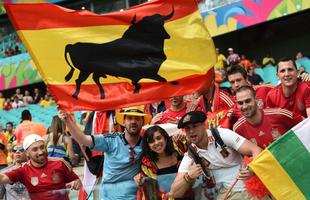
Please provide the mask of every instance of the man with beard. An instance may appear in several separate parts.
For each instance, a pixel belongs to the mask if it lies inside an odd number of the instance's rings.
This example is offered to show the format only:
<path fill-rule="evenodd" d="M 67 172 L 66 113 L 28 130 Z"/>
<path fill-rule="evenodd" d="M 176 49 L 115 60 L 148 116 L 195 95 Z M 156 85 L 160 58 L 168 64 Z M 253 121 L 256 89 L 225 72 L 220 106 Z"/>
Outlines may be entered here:
<path fill-rule="evenodd" d="M 279 61 L 277 68 L 277 75 L 282 84 L 273 89 L 269 92 L 266 101 L 267 107 L 277 107 L 286 109 L 299 114 L 305 117 L 310 117 L 310 88 L 308 83 L 299 81 L 298 78 L 298 73 L 297 68 L 295 62 L 290 59 L 284 58 Z"/>
<path fill-rule="evenodd" d="M 23 148 L 26 152 L 29 161 L 20 167 L 13 170 L 0 175 L 0 184 L 11 184 L 16 182 L 20 182 L 28 189 L 29 195 L 32 200 L 69 200 L 68 193 L 66 189 L 68 186 L 72 189 L 79 189 L 81 185 L 79 178 L 72 170 L 70 166 L 62 159 L 48 158 L 47 153 L 46 146 L 44 140 L 41 136 L 34 134 L 29 134 L 24 140 L 23 144 Z"/>
<path fill-rule="evenodd" d="M 242 164 L 242 159 L 241 155 L 250 155 L 254 158 L 261 152 L 261 148 L 252 143 L 229 129 L 219 128 L 217 129 L 221 138 L 226 146 L 220 145 L 213 134 L 205 126 L 206 115 L 202 112 L 198 111 L 193 111 L 185 114 L 180 120 L 178 124 L 178 128 L 184 128 L 187 138 L 195 150 L 197 155 L 197 159 L 188 153 L 185 154 L 179 167 L 178 173 L 171 187 L 171 195 L 174 197 L 180 197 L 191 187 L 195 184 L 195 187 L 201 184 L 205 175 L 209 175 L 214 178 L 212 182 L 219 189 L 218 194 L 214 196 L 217 199 L 223 199 L 227 191 L 232 188 L 231 192 L 228 199 L 252 199 L 246 190 L 242 180 L 235 183 L 235 179 L 245 180 L 252 176 L 253 172 L 248 168 L 243 168 L 239 171 Z M 197 160 L 201 160 L 201 164 L 197 163 Z M 196 193 L 198 196 L 200 193 Z"/>
<path fill-rule="evenodd" d="M 275 140 L 287 131 L 303 120 L 302 116 L 298 114 L 295 114 L 285 109 L 273 108 L 259 109 L 255 92 L 253 88 L 249 86 L 243 86 L 236 91 L 237 107 L 241 112 L 243 116 L 233 125 L 233 130 L 240 135 L 253 142 L 262 148 L 266 147 Z"/>
<path fill-rule="evenodd" d="M 18 200 L 22 199 L 26 200 L 30 199 L 28 192 L 25 186 L 19 182 L 17 182 L 13 184 L 9 184 L 1 185 L 0 188 L 0 199 L 2 199 L 5 197 L 6 200 Z M 14 164 L 13 164 L 8 167 L 3 169 L 0 173 L 3 173 L 17 168 L 21 166 L 22 166 L 23 163 L 27 161 L 27 158 L 26 153 L 23 148 L 22 144 L 18 144 L 12 149 L 14 160 Z"/>
<path fill-rule="evenodd" d="M 136 200 L 137 187 L 133 178 L 140 170 L 140 163 L 142 151 L 142 148 L 140 132 L 143 125 L 150 122 L 151 116 L 144 113 L 144 106 L 135 106 L 121 109 L 121 111 L 116 113 L 116 121 L 125 128 L 124 132 L 118 132 L 111 134 L 89 135 L 85 135 L 72 121 L 64 111 L 60 111 L 59 115 L 61 118 L 66 120 L 66 123 L 72 135 L 77 142 L 94 150 L 104 152 L 104 157 L 103 180 L 100 190 L 100 199 L 109 200 L 123 199 L 132 200 Z"/>

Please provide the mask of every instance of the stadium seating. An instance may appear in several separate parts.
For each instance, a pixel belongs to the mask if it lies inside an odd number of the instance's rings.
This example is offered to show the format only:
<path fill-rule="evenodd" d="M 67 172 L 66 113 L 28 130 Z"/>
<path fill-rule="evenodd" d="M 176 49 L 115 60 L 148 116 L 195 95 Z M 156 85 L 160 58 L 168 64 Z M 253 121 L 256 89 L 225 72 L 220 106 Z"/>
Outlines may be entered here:
<path fill-rule="evenodd" d="M 37 122 L 39 122 L 43 124 L 47 127 L 49 127 L 51 123 L 52 119 L 53 116 L 57 114 L 57 109 L 55 105 L 52 105 L 46 108 L 42 108 L 41 106 L 36 104 L 32 104 L 22 108 L 9 110 L 9 111 L 0 110 L 0 124 L 4 126 L 5 126 L 6 123 L 10 121 L 13 122 L 15 128 L 17 126 L 16 125 L 20 124 L 21 118 L 21 112 L 26 109 L 27 109 L 31 112 L 32 116 L 32 121 Z M 81 117 L 81 112 L 75 112 L 75 117 L 77 122 L 79 122 Z"/>
<path fill-rule="evenodd" d="M 263 80 L 264 83 L 269 83 L 275 86 L 277 85 L 279 80 L 278 79 L 276 73 L 276 67 L 271 65 L 268 65 L 263 68 L 257 68 L 255 69 L 255 73 L 259 75 Z"/>

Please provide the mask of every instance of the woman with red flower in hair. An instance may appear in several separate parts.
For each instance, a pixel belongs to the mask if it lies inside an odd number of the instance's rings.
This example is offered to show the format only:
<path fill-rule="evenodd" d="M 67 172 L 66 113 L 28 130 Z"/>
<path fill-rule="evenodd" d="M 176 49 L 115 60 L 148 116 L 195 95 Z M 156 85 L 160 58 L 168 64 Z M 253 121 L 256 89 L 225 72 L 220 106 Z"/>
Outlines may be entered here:
<path fill-rule="evenodd" d="M 169 194 L 171 185 L 177 173 L 180 161 L 182 160 L 183 154 L 187 149 L 186 140 L 182 139 L 177 142 L 171 137 L 168 134 L 164 129 L 159 126 L 155 125 L 147 129 L 144 134 L 143 139 L 143 145 L 142 147 L 143 151 L 141 167 L 141 172 L 134 178 L 139 187 L 137 195 L 137 199 L 140 200 L 156 199 L 169 200 L 173 199 Z M 192 193 L 190 192 L 186 197 L 177 199 L 191 199 Z"/>

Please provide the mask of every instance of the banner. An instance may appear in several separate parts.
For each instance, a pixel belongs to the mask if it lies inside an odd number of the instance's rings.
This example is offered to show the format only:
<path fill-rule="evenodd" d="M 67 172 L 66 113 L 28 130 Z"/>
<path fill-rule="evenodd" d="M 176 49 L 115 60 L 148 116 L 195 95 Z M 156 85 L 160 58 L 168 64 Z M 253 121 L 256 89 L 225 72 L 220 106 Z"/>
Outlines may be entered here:
<path fill-rule="evenodd" d="M 258 156 L 255 160 L 250 163 L 250 167 L 254 170 L 255 174 L 259 177 L 268 189 L 276 199 L 286 200 L 297 199 L 301 200 L 304 199 L 310 199 L 310 174 L 309 170 L 310 162 L 310 136 L 309 132 L 310 128 L 310 119 L 309 117 L 294 127 L 284 135 L 273 143 Z"/>
<path fill-rule="evenodd" d="M 102 15 L 95 14 L 88 11 L 76 11 L 68 9 L 50 3 L 9 4 L 5 5 L 9 17 L 35 63 L 44 81 L 47 85 L 58 105 L 63 109 L 68 111 L 83 110 L 106 110 L 147 103 L 181 95 L 190 94 L 209 86 L 213 79 L 213 72 L 212 67 L 216 59 L 214 45 L 211 38 L 203 24 L 196 2 L 192 0 L 155 0 L 137 6 L 122 12 L 111 13 Z"/>

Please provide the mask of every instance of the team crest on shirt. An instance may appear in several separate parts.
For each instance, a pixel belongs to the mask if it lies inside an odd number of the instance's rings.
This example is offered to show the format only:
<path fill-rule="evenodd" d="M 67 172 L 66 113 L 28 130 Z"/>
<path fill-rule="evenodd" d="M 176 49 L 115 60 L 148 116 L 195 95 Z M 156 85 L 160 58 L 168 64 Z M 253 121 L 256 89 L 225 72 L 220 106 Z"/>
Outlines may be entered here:
<path fill-rule="evenodd" d="M 261 136 L 263 136 L 265 133 L 262 131 L 260 131 L 258 135 Z"/>
<path fill-rule="evenodd" d="M 53 183 L 59 183 L 60 182 L 60 178 L 59 173 L 55 172 L 52 174 L 52 179 Z"/>
<path fill-rule="evenodd" d="M 39 182 L 38 177 L 31 177 L 31 184 L 34 186 L 38 185 Z"/>
<path fill-rule="evenodd" d="M 264 107 L 264 103 L 262 99 L 258 99 L 257 102 L 258 108 L 262 109 Z"/>
<path fill-rule="evenodd" d="M 271 130 L 271 134 L 274 140 L 275 139 L 276 139 L 281 136 L 278 130 L 279 129 L 273 129 Z"/>

